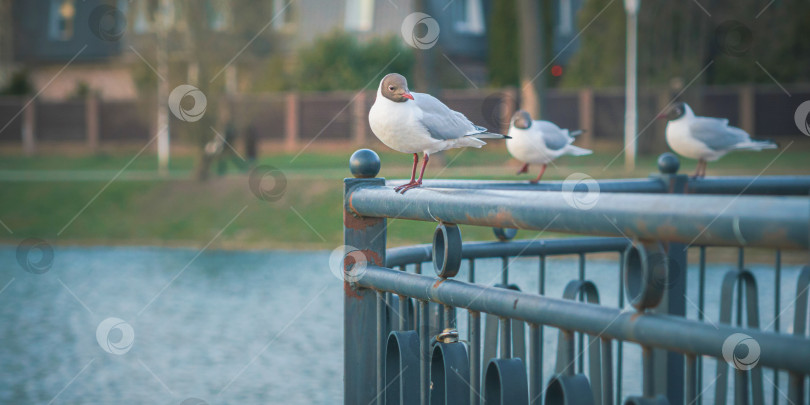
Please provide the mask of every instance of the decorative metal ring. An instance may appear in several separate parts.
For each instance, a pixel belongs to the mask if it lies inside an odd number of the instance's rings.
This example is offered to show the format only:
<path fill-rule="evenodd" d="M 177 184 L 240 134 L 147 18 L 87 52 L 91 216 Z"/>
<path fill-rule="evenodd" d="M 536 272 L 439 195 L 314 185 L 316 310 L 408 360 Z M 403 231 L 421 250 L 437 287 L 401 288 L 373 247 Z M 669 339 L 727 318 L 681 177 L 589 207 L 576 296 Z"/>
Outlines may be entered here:
<path fill-rule="evenodd" d="M 660 270 L 650 261 L 665 256 L 662 246 L 658 243 L 646 244 L 635 240 L 625 251 L 624 258 L 624 272 L 623 276 L 627 298 L 631 305 L 639 311 L 656 307 L 663 297 L 666 285 L 656 281 L 658 275 L 653 273 Z M 668 264 L 665 259 L 662 264 L 668 268 Z M 668 274 L 668 269 L 663 270 Z"/>
<path fill-rule="evenodd" d="M 517 358 L 504 359 L 492 358 L 487 365 L 484 376 L 484 399 L 487 404 L 495 404 L 528 405 L 528 382 L 524 364 L 521 359 Z"/>
<path fill-rule="evenodd" d="M 439 223 L 434 233 L 433 244 L 433 259 L 434 269 L 437 275 L 442 278 L 450 278 L 456 276 L 460 267 L 462 256 L 462 243 L 460 230 L 457 225 L 451 224 Z"/>
<path fill-rule="evenodd" d="M 581 374 L 571 375 L 564 375 L 558 374 L 551 377 L 547 385 L 545 399 L 545 404 L 550 405 L 593 405 L 594 399 L 590 384 L 586 376 Z"/>
<path fill-rule="evenodd" d="M 627 397 L 624 403 L 626 405 L 669 405 L 669 401 L 666 397 L 662 395 L 657 396 L 652 398 L 648 397 L 643 397 L 635 396 Z"/>

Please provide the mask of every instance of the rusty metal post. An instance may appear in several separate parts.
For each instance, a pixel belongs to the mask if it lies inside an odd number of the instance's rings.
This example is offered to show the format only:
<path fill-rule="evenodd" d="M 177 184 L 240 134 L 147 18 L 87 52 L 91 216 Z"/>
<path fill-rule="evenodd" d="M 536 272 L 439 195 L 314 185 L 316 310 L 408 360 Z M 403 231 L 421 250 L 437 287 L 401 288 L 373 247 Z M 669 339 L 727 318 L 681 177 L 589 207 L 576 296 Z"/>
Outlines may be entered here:
<path fill-rule="evenodd" d="M 93 152 L 97 152 L 99 145 L 99 99 L 97 95 L 92 92 L 85 99 L 85 124 L 87 147 Z"/>
<path fill-rule="evenodd" d="M 741 128 L 750 134 L 755 134 L 755 88 L 751 85 L 745 85 L 739 88 L 739 99 L 738 110 L 740 119 L 739 124 Z"/>
<path fill-rule="evenodd" d="M 294 151 L 298 143 L 300 128 L 300 96 L 296 93 L 292 92 L 285 95 L 285 130 L 284 147 L 287 152 Z"/>
<path fill-rule="evenodd" d="M 22 145 L 23 151 L 26 156 L 31 156 L 35 154 L 36 150 L 36 101 L 32 99 L 28 101 L 23 100 L 23 106 L 28 105 L 24 109 L 22 120 Z"/>
<path fill-rule="evenodd" d="M 594 96 L 592 88 L 585 88 L 578 91 L 578 117 L 579 129 L 585 130 L 578 138 L 580 139 L 579 146 L 587 148 L 593 146 L 594 130 Z"/>
<path fill-rule="evenodd" d="M 367 99 L 367 93 L 364 91 L 360 91 L 352 103 L 351 127 L 352 135 L 352 142 L 358 146 L 366 144 L 367 133 L 366 132 L 367 121 L 368 112 L 366 107 Z"/>
<path fill-rule="evenodd" d="M 378 394 L 376 385 L 377 379 L 377 343 L 376 294 L 374 290 L 360 287 L 356 284 L 356 280 L 344 280 L 344 404 L 368 404 L 373 402 Z M 349 200 L 344 198 L 344 244 L 350 249 L 356 249 L 363 253 L 368 265 L 385 266 L 386 228 L 386 218 L 360 217 L 351 210 Z M 345 197 L 349 195 L 351 190 L 357 185 L 385 185 L 385 178 L 374 178 L 379 171 L 379 157 L 365 149 L 366 154 L 356 153 L 352 157 L 351 165 L 352 173 L 359 178 L 344 180 Z M 363 273 L 361 269 L 354 274 L 358 279 L 362 278 Z"/>

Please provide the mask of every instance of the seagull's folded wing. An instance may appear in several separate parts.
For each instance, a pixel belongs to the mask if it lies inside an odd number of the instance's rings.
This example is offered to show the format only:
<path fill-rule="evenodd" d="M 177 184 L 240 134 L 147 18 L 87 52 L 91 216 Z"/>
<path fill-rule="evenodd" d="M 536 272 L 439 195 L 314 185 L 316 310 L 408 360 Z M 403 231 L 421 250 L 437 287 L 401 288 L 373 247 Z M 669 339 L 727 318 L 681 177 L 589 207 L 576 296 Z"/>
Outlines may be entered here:
<path fill-rule="evenodd" d="M 715 118 L 703 117 L 697 117 L 690 123 L 689 127 L 692 137 L 704 143 L 710 148 L 714 150 L 720 151 L 733 149 L 738 144 L 750 141 L 750 137 L 744 130 L 728 125 L 728 120 Z"/>
<path fill-rule="evenodd" d="M 456 139 L 461 137 L 483 133 L 487 131 L 486 128 L 475 125 L 461 113 L 452 110 L 443 103 L 434 97 L 428 94 L 418 93 L 412 93 L 419 108 L 421 109 L 423 114 L 420 122 L 427 130 L 432 138 L 442 140 Z"/>

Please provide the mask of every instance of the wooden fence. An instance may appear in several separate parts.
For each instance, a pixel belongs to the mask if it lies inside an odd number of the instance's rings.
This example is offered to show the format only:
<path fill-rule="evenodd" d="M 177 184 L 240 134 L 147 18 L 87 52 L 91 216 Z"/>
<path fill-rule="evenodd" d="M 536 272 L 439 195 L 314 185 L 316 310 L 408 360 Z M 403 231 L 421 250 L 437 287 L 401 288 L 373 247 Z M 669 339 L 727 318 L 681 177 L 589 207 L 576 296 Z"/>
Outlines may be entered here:
<path fill-rule="evenodd" d="M 0 97 L 0 144 L 21 144 L 26 153 L 33 154 L 40 142 L 66 142 L 85 145 L 91 152 L 103 144 L 146 141 L 155 132 L 153 103 L 141 100 L 112 101 L 89 97 L 83 100 L 47 101 L 15 97 Z M 367 113 L 375 98 L 375 91 L 358 92 L 294 93 L 239 95 L 231 100 L 239 134 L 253 128 L 261 141 L 281 144 L 286 150 L 293 151 L 313 141 L 358 145 L 366 143 L 373 138 L 367 120 Z M 701 115 L 729 118 L 729 122 L 756 136 L 769 138 L 799 134 L 793 116 L 798 104 L 810 99 L 810 86 L 795 86 L 784 90 L 774 86 L 730 86 L 693 88 L 682 97 Z M 621 142 L 623 138 L 624 102 L 623 89 L 549 90 L 546 95 L 547 117 L 562 127 L 586 129 L 580 143 L 587 147 L 596 141 Z M 494 130 L 507 131 L 508 119 L 520 102 L 517 89 L 480 89 L 476 90 L 444 90 L 440 98 L 452 108 L 460 111 L 476 123 Z M 675 97 L 675 91 L 645 91 L 639 94 L 639 149 L 643 152 L 656 152 L 664 148 L 663 134 L 665 122 L 653 119 Z M 189 124 L 172 118 L 171 128 L 182 132 Z M 182 138 L 173 137 L 172 142 L 183 142 Z M 205 136 L 215 136 L 212 131 Z"/>

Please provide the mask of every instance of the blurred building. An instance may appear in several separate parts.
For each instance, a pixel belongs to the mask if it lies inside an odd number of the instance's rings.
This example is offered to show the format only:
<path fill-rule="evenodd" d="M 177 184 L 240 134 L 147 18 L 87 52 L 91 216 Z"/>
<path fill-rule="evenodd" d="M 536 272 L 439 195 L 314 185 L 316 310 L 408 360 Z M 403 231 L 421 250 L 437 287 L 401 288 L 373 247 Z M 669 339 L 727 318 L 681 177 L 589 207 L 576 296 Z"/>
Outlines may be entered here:
<path fill-rule="evenodd" d="M 129 99 L 137 97 L 137 87 L 132 76 L 132 64 L 155 63 L 154 50 L 158 25 L 155 18 L 165 18 L 168 26 L 172 61 L 189 62 L 194 59 L 184 48 L 184 43 L 171 33 L 181 33 L 188 28 L 184 21 L 188 16 L 177 2 L 161 0 L 0 0 L 0 83 L 5 83 L 12 71 L 25 69 L 34 87 L 46 99 L 63 99 L 91 89 L 106 99 Z M 361 39 L 379 36 L 400 36 L 404 18 L 419 8 L 435 18 L 441 28 L 438 45 L 443 53 L 474 82 L 484 85 L 488 76 L 486 71 L 488 15 L 494 0 L 268 0 L 263 11 L 272 15 L 265 24 L 262 19 L 263 31 L 252 46 L 260 47 L 263 40 L 267 43 L 265 53 L 278 52 L 290 55 L 297 49 L 330 32 L 341 30 L 352 33 Z M 564 63 L 576 49 L 576 14 L 584 0 L 555 0 L 554 5 L 553 49 L 559 63 Z M 225 34 L 237 27 L 250 11 L 236 0 L 202 0 L 194 3 L 206 8 L 211 29 Z"/>

